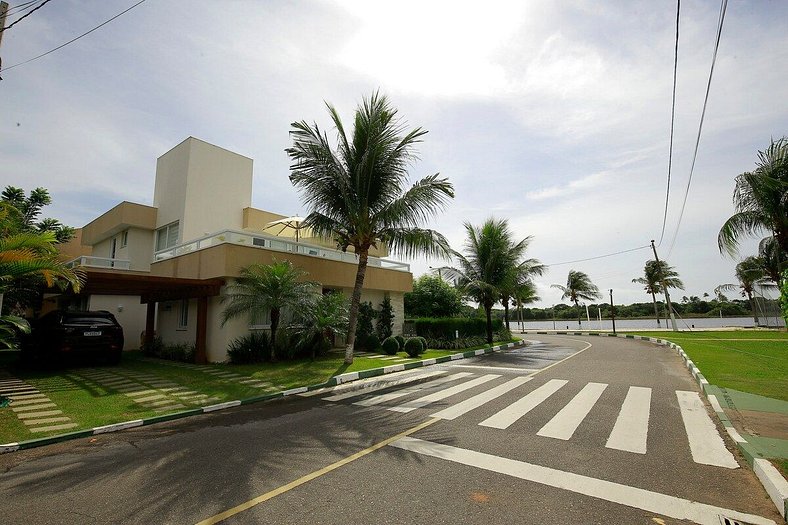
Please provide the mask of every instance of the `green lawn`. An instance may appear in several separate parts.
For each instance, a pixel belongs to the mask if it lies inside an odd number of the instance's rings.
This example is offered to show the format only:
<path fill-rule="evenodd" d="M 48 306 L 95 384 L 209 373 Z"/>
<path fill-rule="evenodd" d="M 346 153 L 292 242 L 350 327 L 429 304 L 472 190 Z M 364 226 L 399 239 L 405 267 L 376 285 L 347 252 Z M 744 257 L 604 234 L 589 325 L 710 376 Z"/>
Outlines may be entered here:
<path fill-rule="evenodd" d="M 788 401 L 788 331 L 744 330 L 730 331 L 664 332 L 637 332 L 638 335 L 667 339 L 681 346 L 695 363 L 710 383 L 720 386 L 764 396 Z"/>
<path fill-rule="evenodd" d="M 139 352 L 126 352 L 121 366 L 101 368 L 107 371 L 122 375 L 126 372 L 151 374 L 162 380 L 168 380 L 189 390 L 215 398 L 209 404 L 257 396 L 291 388 L 323 383 L 335 375 L 444 356 L 485 347 L 483 346 L 460 350 L 429 350 L 418 358 L 395 362 L 371 357 L 356 357 L 352 365 L 344 365 L 342 352 L 314 359 L 245 365 L 218 364 L 195 368 L 185 368 L 169 363 L 145 359 Z M 80 372 L 91 371 L 91 367 L 62 370 L 30 370 L 18 366 L 15 352 L 0 352 L 0 365 L 16 377 L 25 381 L 45 393 L 63 414 L 79 425 L 71 431 L 154 416 L 162 414 L 134 402 L 132 398 L 114 389 L 97 386 L 81 377 Z M 33 434 L 21 423 L 12 411 L 11 407 L 0 409 L 0 444 L 49 436 L 63 431 L 46 432 Z M 216 377 L 203 371 L 212 369 L 225 371 L 272 383 L 270 388 L 257 388 Z M 197 408 L 207 403 L 195 401 L 185 408 Z M 399 352 L 398 357 L 407 358 L 406 354 Z"/>

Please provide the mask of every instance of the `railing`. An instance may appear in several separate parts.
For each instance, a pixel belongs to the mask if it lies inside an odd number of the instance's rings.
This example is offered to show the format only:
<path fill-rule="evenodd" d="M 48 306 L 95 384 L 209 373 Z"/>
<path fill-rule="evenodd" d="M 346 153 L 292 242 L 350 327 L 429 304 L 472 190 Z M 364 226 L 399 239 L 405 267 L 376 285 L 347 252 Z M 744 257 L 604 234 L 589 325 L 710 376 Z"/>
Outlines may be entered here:
<path fill-rule="evenodd" d="M 291 253 L 357 264 L 358 260 L 357 256 L 351 252 L 343 252 L 300 242 L 291 241 L 271 235 L 233 230 L 225 230 L 164 250 L 154 252 L 154 262 L 223 244 L 232 244 L 287 253 Z M 369 257 L 368 266 L 407 272 L 410 272 L 410 265 L 402 262 L 374 257 Z"/>
<path fill-rule="evenodd" d="M 81 256 L 69 261 L 65 263 L 67 267 L 72 268 L 77 266 L 97 268 L 107 268 L 125 270 L 130 270 L 130 261 L 128 260 L 90 256 Z"/>

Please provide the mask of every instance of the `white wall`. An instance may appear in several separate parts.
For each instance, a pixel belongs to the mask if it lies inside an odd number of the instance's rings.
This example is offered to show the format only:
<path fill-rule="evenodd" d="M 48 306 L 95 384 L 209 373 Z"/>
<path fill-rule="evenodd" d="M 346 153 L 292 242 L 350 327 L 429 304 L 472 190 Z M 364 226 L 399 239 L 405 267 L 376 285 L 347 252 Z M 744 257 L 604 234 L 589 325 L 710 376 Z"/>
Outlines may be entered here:
<path fill-rule="evenodd" d="M 156 326 L 157 333 L 165 343 L 174 344 L 187 343 L 194 344 L 196 340 L 197 310 L 197 300 L 193 299 L 189 301 L 188 322 L 185 328 L 179 327 L 179 321 L 181 302 L 180 300 L 159 303 Z"/>
<path fill-rule="evenodd" d="M 123 328 L 124 334 L 124 350 L 135 350 L 139 348 L 141 335 L 145 328 L 147 306 L 140 303 L 140 296 L 112 295 L 91 295 L 88 300 L 88 309 L 92 311 L 101 310 L 106 310 L 113 314 Z"/>

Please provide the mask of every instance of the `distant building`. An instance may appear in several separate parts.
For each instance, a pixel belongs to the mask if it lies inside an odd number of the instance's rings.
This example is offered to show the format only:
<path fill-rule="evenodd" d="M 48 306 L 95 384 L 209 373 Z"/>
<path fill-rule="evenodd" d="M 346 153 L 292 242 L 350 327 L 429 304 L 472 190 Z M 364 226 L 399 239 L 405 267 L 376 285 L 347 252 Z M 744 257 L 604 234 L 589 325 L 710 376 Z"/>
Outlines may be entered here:
<path fill-rule="evenodd" d="M 232 340 L 253 330 L 269 329 L 268 319 L 259 319 L 252 325 L 245 319 L 234 319 L 221 327 L 221 297 L 227 283 L 239 275 L 240 269 L 254 263 L 269 263 L 274 260 L 288 260 L 307 271 L 310 279 L 321 283 L 323 291 L 340 290 L 349 298 L 355 281 L 357 259 L 353 251 L 340 252 L 330 240 L 314 238 L 309 231 L 301 230 L 297 243 L 294 230 L 267 227 L 270 223 L 286 216 L 251 207 L 252 177 L 252 159 L 190 137 L 159 158 L 157 164 L 153 206 L 122 202 L 79 230 L 80 244 L 71 243 L 62 250 L 74 257 L 72 264 L 84 267 L 88 277 L 86 288 L 77 296 L 49 296 L 47 308 L 70 305 L 93 310 L 110 310 L 124 327 L 127 349 L 139 348 L 144 331 L 151 338 L 154 330 L 165 342 L 176 343 L 184 342 L 195 343 L 198 357 L 214 363 L 226 360 L 226 348 Z M 386 248 L 371 251 L 361 301 L 370 301 L 376 306 L 388 295 L 395 313 L 395 333 L 401 333 L 404 311 L 404 293 L 412 289 L 412 275 L 408 264 L 386 259 Z"/>

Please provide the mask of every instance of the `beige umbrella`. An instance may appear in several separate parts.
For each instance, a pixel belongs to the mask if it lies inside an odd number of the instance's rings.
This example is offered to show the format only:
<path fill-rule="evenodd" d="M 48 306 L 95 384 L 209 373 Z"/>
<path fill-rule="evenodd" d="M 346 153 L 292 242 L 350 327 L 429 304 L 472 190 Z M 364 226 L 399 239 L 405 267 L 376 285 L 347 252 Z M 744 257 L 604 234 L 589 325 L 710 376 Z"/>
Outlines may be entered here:
<path fill-rule="evenodd" d="M 286 230 L 291 229 L 295 231 L 295 236 L 296 242 L 299 242 L 299 236 L 300 230 L 304 229 L 303 223 L 305 218 L 298 216 L 291 216 L 268 223 L 264 229 L 267 230 L 271 228 L 278 229 L 275 235 L 279 235 Z"/>

